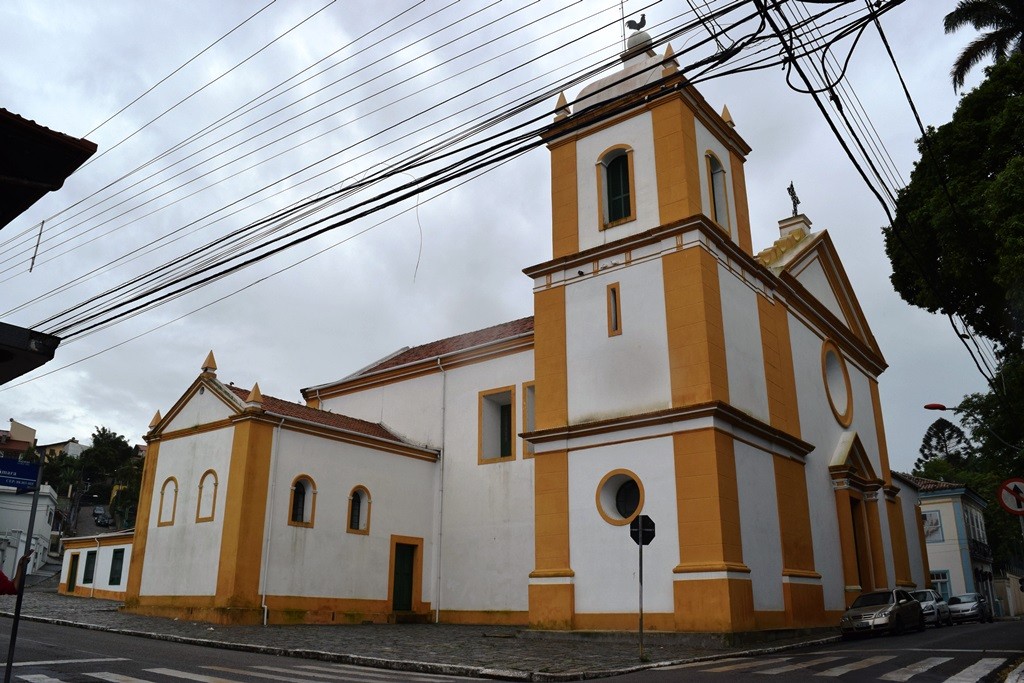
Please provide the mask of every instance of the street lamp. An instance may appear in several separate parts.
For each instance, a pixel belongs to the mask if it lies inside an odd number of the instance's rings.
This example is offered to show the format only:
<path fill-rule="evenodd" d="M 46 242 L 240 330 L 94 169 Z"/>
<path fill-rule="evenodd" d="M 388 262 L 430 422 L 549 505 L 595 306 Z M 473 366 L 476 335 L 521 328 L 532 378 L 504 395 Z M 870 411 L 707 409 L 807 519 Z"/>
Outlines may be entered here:
<path fill-rule="evenodd" d="M 955 412 L 958 410 L 959 406 L 953 408 L 949 408 L 945 405 L 940 403 L 928 403 L 923 406 L 926 410 L 949 411 Z"/>

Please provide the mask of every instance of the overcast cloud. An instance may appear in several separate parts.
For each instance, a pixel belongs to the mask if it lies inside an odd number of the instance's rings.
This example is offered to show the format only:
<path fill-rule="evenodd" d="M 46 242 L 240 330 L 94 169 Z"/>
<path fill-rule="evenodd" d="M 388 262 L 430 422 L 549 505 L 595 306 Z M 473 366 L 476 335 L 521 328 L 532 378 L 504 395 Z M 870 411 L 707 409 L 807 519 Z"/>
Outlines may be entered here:
<path fill-rule="evenodd" d="M 469 118 L 620 52 L 620 27 L 618 2 L 587 0 L 583 3 L 403 2 L 338 2 L 116 148 L 119 141 L 328 2 L 279 1 L 93 134 L 92 129 L 262 6 L 247 2 L 6 2 L 0 5 L 0 106 L 55 130 L 96 141 L 102 155 L 0 233 L 4 265 L 0 278 L 0 314 L 68 282 L 78 286 L 0 318 L 28 327 L 87 297 L 298 199 L 368 172 L 376 164 L 450 126 L 449 113 Z M 542 147 L 442 195 L 431 191 L 331 233 L 114 327 L 63 344 L 51 364 L 0 389 L 0 415 L 36 427 L 40 442 L 88 438 L 97 424 L 139 441 L 156 409 L 165 412 L 197 374 L 208 350 L 214 349 L 221 378 L 247 388 L 258 381 L 263 393 L 298 401 L 300 388 L 340 378 L 394 350 L 532 314 L 531 282 L 521 269 L 551 258 L 548 152 Z M 728 105 L 739 132 L 751 146 L 746 175 L 755 251 L 777 238 L 777 221 L 792 212 L 786 187 L 792 180 L 814 229 L 829 229 L 889 367 L 880 382 L 892 467 L 910 470 L 925 429 L 938 415 L 921 410 L 925 402 L 956 404 L 964 393 L 983 390 L 983 381 L 946 320 L 906 305 L 892 290 L 880 231 L 886 216 L 842 152 L 810 98 L 788 89 L 781 69 L 722 77 L 697 86 L 715 109 Z M 88 203 L 52 218 L 32 273 L 26 271 L 35 237 L 32 228 L 285 79 L 376 27 L 378 31 L 332 59 L 347 61 L 295 90 L 324 105 L 300 121 L 324 120 L 265 150 L 254 148 L 297 126 L 289 123 L 230 154 L 253 153 L 242 162 L 200 178 L 203 166 L 170 182 L 162 175 L 96 209 L 70 219 Z M 954 0 L 909 0 L 882 20 L 926 125 L 948 122 L 957 101 L 946 74 L 955 55 L 972 37 L 968 32 L 946 37 L 940 24 Z M 916 158 L 916 126 L 875 33 L 868 30 L 853 54 L 848 79 L 905 180 Z M 122 255 L 145 253 L 144 245 L 266 185 L 283 192 L 165 248 L 91 277 L 90 271 Z M 626 17 L 646 11 L 649 32 L 657 36 L 660 22 L 672 23 L 681 3 L 643 3 L 625 2 Z M 339 169 L 291 190 L 282 178 L 332 153 Z M 160 189 L 84 223 L 93 214 L 160 180 Z M 194 183 L 101 226 L 102 222 L 186 180 Z M 245 137 L 241 135 L 207 152 L 186 149 L 169 159 L 198 160 Z M 308 143 L 230 179 L 235 171 L 302 142 Z M 304 106 L 268 119 L 250 115 L 260 131 Z M 699 36 L 672 42 L 677 54 Z M 235 296 L 184 315 L 254 282 Z M 343 83 L 315 95 L 317 88 L 344 76 Z M 487 84 L 460 98 L 454 95 L 481 82 Z M 142 217 L 173 198 L 182 200 Z M 501 34 L 535 21 L 510 37 Z M 415 124 L 401 122 L 422 110 Z M 391 38 L 384 36 L 422 19 Z"/>

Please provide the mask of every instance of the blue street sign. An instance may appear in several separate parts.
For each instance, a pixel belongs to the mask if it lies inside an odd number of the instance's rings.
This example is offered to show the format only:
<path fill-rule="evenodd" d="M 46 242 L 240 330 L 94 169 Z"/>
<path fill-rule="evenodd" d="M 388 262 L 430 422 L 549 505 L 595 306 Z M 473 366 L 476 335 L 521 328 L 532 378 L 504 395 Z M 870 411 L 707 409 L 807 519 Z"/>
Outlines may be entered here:
<path fill-rule="evenodd" d="M 21 490 L 31 490 L 35 488 L 38 476 L 39 465 L 35 463 L 25 462 L 7 458 L 0 458 L 0 486 L 11 487 Z"/>

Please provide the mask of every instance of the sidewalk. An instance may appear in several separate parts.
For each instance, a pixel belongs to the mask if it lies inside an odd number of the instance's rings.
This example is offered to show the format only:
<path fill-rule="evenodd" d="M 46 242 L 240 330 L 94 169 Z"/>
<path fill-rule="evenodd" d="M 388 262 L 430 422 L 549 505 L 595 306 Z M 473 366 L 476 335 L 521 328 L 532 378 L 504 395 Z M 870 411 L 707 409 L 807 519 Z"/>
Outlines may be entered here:
<path fill-rule="evenodd" d="M 765 653 L 805 644 L 838 640 L 833 631 L 793 634 L 785 640 L 730 646 L 714 635 L 645 633 L 646 662 L 640 662 L 636 635 L 535 632 L 516 627 L 447 625 L 243 626 L 213 626 L 209 624 L 139 616 L 120 612 L 118 602 L 57 595 L 55 578 L 29 577 L 21 609 L 23 619 L 210 646 L 261 652 L 397 670 L 515 680 L 556 681 L 589 679 L 702 659 L 712 659 L 744 653 Z M 4 603 L 0 615 L 13 617 L 13 604 Z"/>

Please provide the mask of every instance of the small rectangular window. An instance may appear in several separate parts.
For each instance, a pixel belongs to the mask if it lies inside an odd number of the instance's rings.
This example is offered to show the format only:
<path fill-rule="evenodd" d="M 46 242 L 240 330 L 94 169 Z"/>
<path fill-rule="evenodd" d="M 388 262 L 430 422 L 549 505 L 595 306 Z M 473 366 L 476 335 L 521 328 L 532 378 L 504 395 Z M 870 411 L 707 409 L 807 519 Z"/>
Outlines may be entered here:
<path fill-rule="evenodd" d="M 515 387 L 507 387 L 481 392 L 479 402 L 479 462 L 500 461 L 504 459 L 513 459 L 515 454 L 515 416 L 513 408 L 515 397 Z"/>
<path fill-rule="evenodd" d="M 123 563 L 124 562 L 125 550 L 121 548 L 113 550 L 109 578 L 109 586 L 117 586 L 121 584 Z"/>
<path fill-rule="evenodd" d="M 94 577 L 96 558 L 96 551 L 87 551 L 86 556 L 82 581 L 83 584 L 90 584 L 94 582 Z"/>
<path fill-rule="evenodd" d="M 607 285 L 607 300 L 608 336 L 616 336 L 622 333 L 621 307 L 620 296 L 620 287 L 619 283 L 615 283 Z"/>
<path fill-rule="evenodd" d="M 930 571 L 930 579 L 933 589 L 941 595 L 947 602 L 951 594 L 950 589 L 949 572 L 945 570 Z"/>

